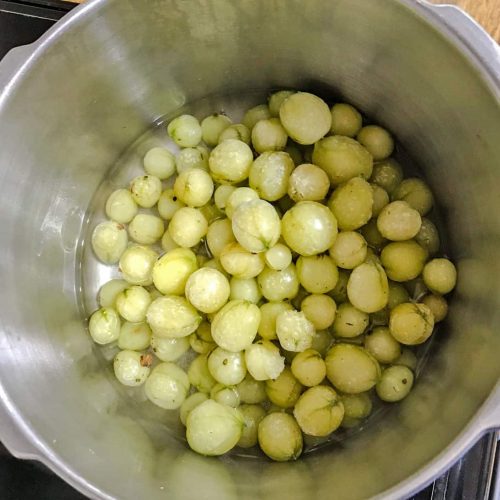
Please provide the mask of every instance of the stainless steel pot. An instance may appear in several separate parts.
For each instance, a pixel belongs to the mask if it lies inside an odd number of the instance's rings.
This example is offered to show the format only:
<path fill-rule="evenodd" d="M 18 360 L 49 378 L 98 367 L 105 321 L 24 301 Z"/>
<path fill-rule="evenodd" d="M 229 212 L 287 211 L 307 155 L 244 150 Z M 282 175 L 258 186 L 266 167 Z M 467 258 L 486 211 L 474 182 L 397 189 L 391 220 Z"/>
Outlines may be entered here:
<path fill-rule="evenodd" d="M 477 24 L 456 8 L 406 0 L 240 0 L 91 0 L 71 13 L 33 45 L 12 51 L 0 66 L 0 213 L 1 287 L 0 438 L 16 456 L 39 459 L 81 491 L 95 498 L 267 498 L 277 494 L 285 498 L 400 498 L 416 491 L 442 472 L 487 430 L 500 425 L 500 312 L 500 51 Z M 440 200 L 461 277 L 445 331 L 440 332 L 433 353 L 411 396 L 372 428 L 330 450 L 311 454 L 295 464 L 276 464 L 244 458 L 206 459 L 189 453 L 171 425 L 169 431 L 138 403 L 129 406 L 126 394 L 117 392 L 88 338 L 82 316 L 79 287 L 81 239 L 90 200 L 108 170 L 122 152 L 154 120 L 206 95 L 226 95 L 280 87 L 332 89 L 392 130 L 426 174 Z"/>

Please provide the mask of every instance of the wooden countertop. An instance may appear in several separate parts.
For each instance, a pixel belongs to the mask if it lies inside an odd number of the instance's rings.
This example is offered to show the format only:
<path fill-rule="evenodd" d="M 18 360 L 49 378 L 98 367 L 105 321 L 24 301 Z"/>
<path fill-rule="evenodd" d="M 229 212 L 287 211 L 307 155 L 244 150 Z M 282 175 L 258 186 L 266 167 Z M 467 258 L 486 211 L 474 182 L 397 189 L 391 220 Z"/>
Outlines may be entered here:
<path fill-rule="evenodd" d="M 500 43 L 500 0 L 429 0 L 435 4 L 444 3 L 457 5 L 467 12 L 473 17 L 495 38 L 498 43 Z M 81 3 L 85 0 L 65 0 L 75 3 Z"/>

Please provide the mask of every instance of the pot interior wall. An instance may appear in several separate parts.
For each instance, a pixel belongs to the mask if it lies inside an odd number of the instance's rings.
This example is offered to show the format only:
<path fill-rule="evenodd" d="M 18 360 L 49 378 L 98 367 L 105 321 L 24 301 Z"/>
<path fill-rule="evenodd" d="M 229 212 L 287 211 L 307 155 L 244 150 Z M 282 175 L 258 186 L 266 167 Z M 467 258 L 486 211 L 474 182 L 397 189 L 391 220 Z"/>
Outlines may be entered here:
<path fill-rule="evenodd" d="M 0 101 L 0 177 L 3 193 L 0 202 L 2 359 L 0 377 L 6 398 L 12 401 L 48 457 L 65 464 L 67 477 L 80 476 L 101 491 L 120 498 L 236 498 L 266 498 L 279 493 L 285 498 L 360 498 L 380 493 L 408 478 L 448 446 L 473 417 L 499 378 L 499 259 L 500 113 L 497 98 L 464 56 L 404 3 L 384 0 L 310 0 L 175 1 L 171 0 L 97 0 L 84 7 L 60 33 L 53 31 L 5 101 Z M 330 97 L 346 99 L 391 130 L 423 170 L 441 204 L 454 259 L 458 262 L 460 277 L 447 323 L 436 340 L 433 354 L 413 393 L 367 430 L 336 447 L 310 455 L 296 464 L 278 464 L 242 458 L 205 459 L 188 452 L 185 445 L 158 423 L 159 412 L 148 405 L 151 418 L 144 417 L 144 403 L 129 404 L 128 395 L 111 383 L 102 352 L 97 356 L 85 329 L 80 296 L 81 236 L 93 195 L 122 152 L 157 119 L 205 96 L 231 95 L 282 87 L 312 89 Z"/>

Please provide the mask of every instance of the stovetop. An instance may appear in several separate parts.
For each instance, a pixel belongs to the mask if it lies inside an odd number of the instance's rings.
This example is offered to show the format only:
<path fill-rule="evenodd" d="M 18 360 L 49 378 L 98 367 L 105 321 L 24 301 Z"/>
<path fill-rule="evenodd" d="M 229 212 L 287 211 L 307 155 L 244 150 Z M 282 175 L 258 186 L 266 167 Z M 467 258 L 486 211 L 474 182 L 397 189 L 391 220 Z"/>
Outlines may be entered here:
<path fill-rule="evenodd" d="M 500 452 L 498 445 L 498 433 L 492 433 L 485 436 L 460 460 L 448 471 L 429 486 L 416 495 L 410 500 L 500 500 L 500 473 L 496 473 L 499 466 Z M 80 500 L 86 498 L 79 493 L 44 466 L 36 461 L 25 461 L 14 458 L 0 443 L 0 498 L 4 500 Z M 76 5 L 67 2 L 55 0 L 0 0 L 0 60 L 11 48 L 33 42 Z"/>

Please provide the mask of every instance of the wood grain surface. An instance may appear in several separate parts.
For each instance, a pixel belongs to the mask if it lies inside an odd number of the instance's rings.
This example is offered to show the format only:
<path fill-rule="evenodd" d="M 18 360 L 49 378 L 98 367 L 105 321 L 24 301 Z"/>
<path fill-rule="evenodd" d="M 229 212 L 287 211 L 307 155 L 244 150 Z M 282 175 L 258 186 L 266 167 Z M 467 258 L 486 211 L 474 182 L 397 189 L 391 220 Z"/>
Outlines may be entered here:
<path fill-rule="evenodd" d="M 445 3 L 459 6 L 473 17 L 495 38 L 498 43 L 500 43 L 500 0 L 430 0 L 432 3 L 441 4 Z M 85 0 L 65 0 L 75 3 L 81 3 Z"/>

